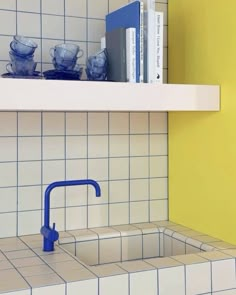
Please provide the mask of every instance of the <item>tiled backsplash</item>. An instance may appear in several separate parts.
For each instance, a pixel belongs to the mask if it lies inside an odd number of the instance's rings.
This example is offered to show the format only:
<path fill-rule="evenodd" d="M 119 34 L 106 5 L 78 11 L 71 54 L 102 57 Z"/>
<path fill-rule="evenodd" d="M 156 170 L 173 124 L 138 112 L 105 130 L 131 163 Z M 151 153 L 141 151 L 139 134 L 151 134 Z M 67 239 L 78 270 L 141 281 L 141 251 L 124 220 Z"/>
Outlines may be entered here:
<path fill-rule="evenodd" d="M 58 230 L 65 230 L 159 220 L 168 219 L 167 190 L 167 113 L 142 112 L 138 113 L 78 112 L 0 112 L 0 237 L 38 233 L 42 224 L 43 196 L 46 186 L 53 181 L 68 179 L 93 178 L 101 184 L 102 194 L 101 198 L 96 198 L 93 189 L 85 186 L 55 189 L 51 197 L 51 221 L 56 221 Z M 99 5 L 95 5 L 93 0 L 40 0 L 0 0 L 0 73 L 5 72 L 5 67 L 8 61 L 9 42 L 16 33 L 34 38 L 39 45 L 35 58 L 39 63 L 39 71 L 51 68 L 49 50 L 54 44 L 65 41 L 78 42 L 86 53 L 80 61 L 83 65 L 87 56 L 100 48 L 100 36 L 104 35 L 104 17 L 107 12 L 127 2 L 126 1 L 110 0 L 99 1 Z M 162 10 L 167 8 L 167 4 L 165 0 L 156 4 Z"/>

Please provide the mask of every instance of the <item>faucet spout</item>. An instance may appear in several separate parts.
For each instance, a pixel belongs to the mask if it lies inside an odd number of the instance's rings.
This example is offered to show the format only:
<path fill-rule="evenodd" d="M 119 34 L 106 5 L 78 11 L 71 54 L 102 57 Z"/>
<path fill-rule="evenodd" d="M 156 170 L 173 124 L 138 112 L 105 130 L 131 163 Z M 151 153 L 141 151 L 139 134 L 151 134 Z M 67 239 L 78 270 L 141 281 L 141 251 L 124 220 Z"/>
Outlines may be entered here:
<path fill-rule="evenodd" d="M 50 194 L 53 189 L 59 187 L 69 186 L 82 185 L 92 185 L 95 189 L 96 197 L 100 197 L 101 193 L 101 190 L 99 184 L 95 181 L 91 179 L 80 179 L 82 180 L 77 180 L 59 181 L 51 183 L 46 189 L 45 193 L 44 206 L 44 224 L 41 228 L 41 231 L 40 231 L 44 238 L 43 247 L 43 251 L 53 251 L 54 249 L 54 242 L 58 240 L 59 236 L 59 235 L 55 228 L 55 223 L 53 224 L 53 228 L 50 227 Z"/>

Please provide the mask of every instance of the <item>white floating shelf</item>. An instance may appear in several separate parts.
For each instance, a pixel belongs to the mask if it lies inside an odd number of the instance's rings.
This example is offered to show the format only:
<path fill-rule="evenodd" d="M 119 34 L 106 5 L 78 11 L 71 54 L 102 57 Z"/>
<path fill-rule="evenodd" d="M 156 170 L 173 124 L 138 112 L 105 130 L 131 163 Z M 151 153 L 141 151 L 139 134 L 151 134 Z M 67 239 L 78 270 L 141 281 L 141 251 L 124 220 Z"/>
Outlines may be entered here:
<path fill-rule="evenodd" d="M 28 79 L 16 79 L 0 78 L 0 85 L 1 96 L 0 103 L 0 111 L 220 111 L 220 88 L 216 85 L 193 85 L 171 84 L 150 84 L 106 82 L 72 81 L 50 80 Z"/>

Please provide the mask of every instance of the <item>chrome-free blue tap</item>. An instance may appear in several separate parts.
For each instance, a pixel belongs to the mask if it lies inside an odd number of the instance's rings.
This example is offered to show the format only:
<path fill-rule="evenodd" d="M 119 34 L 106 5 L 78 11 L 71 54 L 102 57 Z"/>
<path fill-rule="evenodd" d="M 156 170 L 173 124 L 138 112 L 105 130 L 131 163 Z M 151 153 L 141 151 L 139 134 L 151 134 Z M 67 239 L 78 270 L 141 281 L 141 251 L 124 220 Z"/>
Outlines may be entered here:
<path fill-rule="evenodd" d="M 86 185 L 91 185 L 95 188 L 96 196 L 96 197 L 100 197 L 101 193 L 101 190 L 99 185 L 95 180 L 89 179 L 84 179 L 80 180 L 75 180 L 59 181 L 51 183 L 46 189 L 45 193 L 44 204 L 44 225 L 42 226 L 40 231 L 44 238 L 43 239 L 43 251 L 54 251 L 54 242 L 57 241 L 59 237 L 59 233 L 56 231 L 55 227 L 55 223 L 53 223 L 53 227 L 51 229 L 50 224 L 50 194 L 53 189 L 59 187 L 67 186 Z"/>

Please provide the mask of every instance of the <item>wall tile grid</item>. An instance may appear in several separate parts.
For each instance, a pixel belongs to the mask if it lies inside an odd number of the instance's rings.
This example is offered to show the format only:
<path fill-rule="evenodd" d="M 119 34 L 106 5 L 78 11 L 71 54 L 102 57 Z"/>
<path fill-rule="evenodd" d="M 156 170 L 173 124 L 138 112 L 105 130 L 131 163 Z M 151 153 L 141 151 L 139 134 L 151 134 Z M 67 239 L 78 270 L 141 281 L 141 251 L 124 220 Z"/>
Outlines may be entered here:
<path fill-rule="evenodd" d="M 42 223 L 43 194 L 47 185 L 53 181 L 69 179 L 92 178 L 98 181 L 102 190 L 102 198 L 96 198 L 93 188 L 85 186 L 55 189 L 51 195 L 51 220 L 56 222 L 58 230 L 67 230 L 159 220 L 168 219 L 167 190 L 167 113 L 142 112 L 138 113 L 76 112 L 1 112 L 0 117 L 0 224 L 7 224 L 7 227 L 0 226 L 0 237 L 5 237 L 38 233 Z M 42 71 L 52 68 L 49 51 L 52 46 L 65 41 L 78 43 L 85 53 L 79 62 L 84 68 L 86 57 L 100 49 L 100 37 L 104 35 L 104 17 L 106 13 L 126 3 L 124 0 L 104 0 L 94 7 L 92 0 L 59 0 L 55 1 L 37 0 L 0 0 L 0 73 L 5 73 L 5 67 L 9 60 L 9 44 L 14 34 L 21 34 L 32 38 L 38 43 L 35 58 L 38 63 L 38 70 Z M 167 23 L 165 19 L 165 76 L 167 71 Z M 167 11 L 167 0 L 157 1 L 157 9 Z"/>

